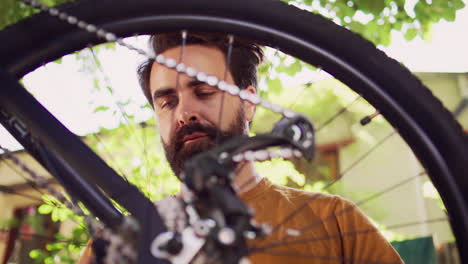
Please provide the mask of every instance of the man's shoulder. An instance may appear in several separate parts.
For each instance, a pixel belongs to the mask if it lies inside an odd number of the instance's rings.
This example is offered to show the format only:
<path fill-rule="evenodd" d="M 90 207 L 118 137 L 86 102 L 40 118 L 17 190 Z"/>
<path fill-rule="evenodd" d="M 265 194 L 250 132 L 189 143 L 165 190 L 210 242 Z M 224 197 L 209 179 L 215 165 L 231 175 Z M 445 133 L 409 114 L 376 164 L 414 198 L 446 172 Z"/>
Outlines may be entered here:
<path fill-rule="evenodd" d="M 271 184 L 270 191 L 265 195 L 270 195 L 278 197 L 278 199 L 284 199 L 290 202 L 297 205 L 302 204 L 306 204 L 310 206 L 325 206 L 331 209 L 335 209 L 342 206 L 344 204 L 348 205 L 352 203 L 346 199 L 340 196 L 321 192 L 308 191 L 281 185 L 275 184 Z"/>
<path fill-rule="evenodd" d="M 306 199 L 311 198 L 319 200 L 332 200 L 336 199 L 336 197 L 338 196 L 320 192 L 309 191 L 295 188 L 283 185 L 276 184 L 272 183 L 271 186 L 270 191 L 272 192 L 290 199 Z"/>

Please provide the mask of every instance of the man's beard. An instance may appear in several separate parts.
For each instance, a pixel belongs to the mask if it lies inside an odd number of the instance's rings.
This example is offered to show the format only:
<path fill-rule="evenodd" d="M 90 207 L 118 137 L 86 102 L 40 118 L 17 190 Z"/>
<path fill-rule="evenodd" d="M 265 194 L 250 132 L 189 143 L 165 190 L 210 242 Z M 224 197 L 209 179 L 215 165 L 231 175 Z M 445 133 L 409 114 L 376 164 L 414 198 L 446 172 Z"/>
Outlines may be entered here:
<path fill-rule="evenodd" d="M 244 110 L 241 106 L 235 118 L 230 125 L 227 131 L 222 131 L 216 127 L 203 125 L 197 122 L 191 123 L 182 127 L 176 131 L 169 141 L 169 145 L 162 142 L 165 152 L 166 157 L 174 173 L 178 178 L 182 170 L 185 162 L 196 155 L 208 150 L 236 136 L 244 135 L 245 131 L 245 115 Z M 203 138 L 184 146 L 183 138 L 188 135 L 189 135 L 195 132 L 201 132 L 206 134 L 207 138 Z"/>

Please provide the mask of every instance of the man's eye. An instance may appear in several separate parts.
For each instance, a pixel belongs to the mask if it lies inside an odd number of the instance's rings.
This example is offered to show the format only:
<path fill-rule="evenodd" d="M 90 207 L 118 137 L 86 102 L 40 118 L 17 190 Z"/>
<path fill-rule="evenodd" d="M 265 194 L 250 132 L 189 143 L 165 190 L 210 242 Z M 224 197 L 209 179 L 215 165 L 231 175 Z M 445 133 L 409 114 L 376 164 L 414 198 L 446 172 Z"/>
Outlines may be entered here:
<path fill-rule="evenodd" d="M 203 91 L 197 92 L 197 96 L 202 97 L 208 97 L 215 94 L 216 92 L 217 91 L 213 91 L 209 90 L 211 91 Z"/>
<path fill-rule="evenodd" d="M 163 109 L 167 108 L 171 108 L 175 107 L 177 103 L 177 99 L 173 98 L 172 99 L 168 99 L 162 102 L 161 104 L 161 108 Z"/>

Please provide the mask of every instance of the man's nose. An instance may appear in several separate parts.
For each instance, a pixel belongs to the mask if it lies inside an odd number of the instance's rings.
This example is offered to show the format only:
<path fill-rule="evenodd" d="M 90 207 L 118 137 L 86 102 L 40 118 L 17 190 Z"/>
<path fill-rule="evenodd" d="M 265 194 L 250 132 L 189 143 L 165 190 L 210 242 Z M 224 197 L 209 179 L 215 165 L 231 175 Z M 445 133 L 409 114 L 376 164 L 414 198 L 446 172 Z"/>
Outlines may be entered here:
<path fill-rule="evenodd" d="M 193 105 L 186 101 L 187 102 L 180 102 L 177 117 L 177 123 L 179 127 L 192 123 L 198 122 L 200 121 L 200 117 L 198 112 L 194 107 Z"/>

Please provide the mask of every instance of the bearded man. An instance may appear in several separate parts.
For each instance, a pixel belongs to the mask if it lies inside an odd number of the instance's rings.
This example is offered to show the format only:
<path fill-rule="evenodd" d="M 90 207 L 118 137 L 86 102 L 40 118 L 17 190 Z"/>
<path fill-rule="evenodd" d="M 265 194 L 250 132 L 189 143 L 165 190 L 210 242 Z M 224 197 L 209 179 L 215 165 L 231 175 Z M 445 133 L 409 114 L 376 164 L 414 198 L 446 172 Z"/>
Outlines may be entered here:
<path fill-rule="evenodd" d="M 340 197 L 326 194 L 306 192 L 274 184 L 256 172 L 253 162 L 246 161 L 239 164 L 236 169 L 233 184 L 238 187 L 240 198 L 254 210 L 257 222 L 279 227 L 277 231 L 257 243 L 250 243 L 251 248 L 264 248 L 248 258 L 254 263 L 403 263 L 396 252 L 358 208 L 348 201 Z M 138 72 L 141 86 L 146 97 L 154 109 L 159 130 L 166 156 L 176 176 L 180 175 L 185 162 L 195 155 L 208 150 L 232 137 L 240 135 L 248 135 L 250 123 L 253 119 L 256 109 L 255 105 L 220 90 L 194 78 L 159 64 L 150 59 L 139 67 Z M 231 44 L 226 35 L 202 33 L 187 34 L 184 38 L 180 32 L 161 34 L 151 37 L 150 44 L 156 54 L 161 54 L 196 70 L 216 77 L 251 93 L 256 93 L 257 79 L 257 67 L 262 62 L 263 54 L 261 47 L 247 40 L 236 39 Z M 299 237 L 292 237 L 290 230 L 303 230 Z"/>

